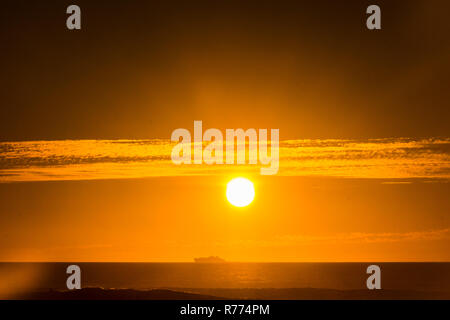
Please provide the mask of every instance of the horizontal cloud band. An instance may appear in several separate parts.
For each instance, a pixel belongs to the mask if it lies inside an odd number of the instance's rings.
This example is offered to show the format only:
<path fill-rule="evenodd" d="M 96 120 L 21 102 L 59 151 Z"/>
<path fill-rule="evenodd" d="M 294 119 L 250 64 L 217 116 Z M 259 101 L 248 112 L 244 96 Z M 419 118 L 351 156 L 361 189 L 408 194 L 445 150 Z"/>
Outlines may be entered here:
<path fill-rule="evenodd" d="M 105 179 L 154 177 L 159 176 L 210 175 L 240 172 L 258 172 L 261 165 L 174 165 L 170 157 L 174 143 L 169 140 L 154 139 L 150 140 L 80 140 L 0 142 L 0 182 L 29 181 Z M 280 142 L 280 169 L 278 175 L 289 176 L 326 176 L 335 177 L 404 179 L 409 178 L 439 178 L 448 179 L 450 175 L 450 139 L 403 139 L 333 140 L 286 140 Z"/>

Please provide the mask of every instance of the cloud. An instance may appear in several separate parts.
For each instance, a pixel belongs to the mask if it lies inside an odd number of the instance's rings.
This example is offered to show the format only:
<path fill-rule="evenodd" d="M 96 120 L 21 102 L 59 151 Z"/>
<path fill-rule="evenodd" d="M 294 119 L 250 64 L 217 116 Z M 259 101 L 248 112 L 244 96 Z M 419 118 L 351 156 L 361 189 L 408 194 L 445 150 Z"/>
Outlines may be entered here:
<path fill-rule="evenodd" d="M 0 182 L 29 181 L 105 179 L 136 178 L 162 176 L 208 175 L 224 174 L 241 170 L 247 172 L 258 172 L 262 165 L 173 165 L 170 156 L 174 143 L 168 140 L 154 139 L 150 140 L 76 140 L 5 142 L 0 143 Z M 393 139 L 343 140 L 334 139 L 310 140 L 288 140 L 280 142 L 280 169 L 278 175 L 291 176 L 316 176 L 366 178 L 397 179 L 423 178 L 432 179 L 448 179 L 450 175 L 450 139 L 414 139 L 401 138 Z"/>
<path fill-rule="evenodd" d="M 253 247 L 280 247 L 306 245 L 328 245 L 339 244 L 337 245 L 348 244 L 377 243 L 395 243 L 419 241 L 434 241 L 450 239 L 450 228 L 442 229 L 423 231 L 402 232 L 394 233 L 366 233 L 362 232 L 342 233 L 326 236 L 318 236 L 294 234 L 284 235 L 277 236 L 268 240 L 236 240 L 231 243 L 222 243 L 216 245 L 235 245 Z"/>
<path fill-rule="evenodd" d="M 450 239 L 450 229 L 446 229 L 444 229 L 425 231 L 418 231 L 398 233 L 365 233 L 359 232 L 338 234 L 333 236 L 311 236 L 293 235 L 282 236 L 277 239 L 281 243 L 295 243 L 299 244 L 318 243 L 332 243 L 336 242 L 343 243 L 377 243 L 394 242 L 417 241 L 435 240 Z"/>

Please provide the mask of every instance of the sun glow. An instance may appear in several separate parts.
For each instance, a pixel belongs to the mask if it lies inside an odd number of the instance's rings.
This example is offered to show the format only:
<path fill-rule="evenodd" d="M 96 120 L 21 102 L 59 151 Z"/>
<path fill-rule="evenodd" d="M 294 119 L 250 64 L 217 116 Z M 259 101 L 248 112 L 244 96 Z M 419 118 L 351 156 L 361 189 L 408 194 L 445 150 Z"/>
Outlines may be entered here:
<path fill-rule="evenodd" d="M 255 194 L 253 183 L 249 180 L 245 178 L 235 178 L 230 181 L 227 185 L 226 195 L 229 202 L 233 205 L 239 207 L 244 207 L 248 205 L 253 201 Z"/>

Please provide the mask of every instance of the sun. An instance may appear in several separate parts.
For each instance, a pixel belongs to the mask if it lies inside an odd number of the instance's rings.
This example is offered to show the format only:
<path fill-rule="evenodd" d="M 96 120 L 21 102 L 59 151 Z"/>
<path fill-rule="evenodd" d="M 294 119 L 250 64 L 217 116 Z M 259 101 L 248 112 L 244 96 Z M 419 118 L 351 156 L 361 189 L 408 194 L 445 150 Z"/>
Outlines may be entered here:
<path fill-rule="evenodd" d="M 230 181 L 227 185 L 226 195 L 229 202 L 233 205 L 237 207 L 244 207 L 248 205 L 253 201 L 255 194 L 254 186 L 252 182 L 245 178 L 235 178 Z"/>

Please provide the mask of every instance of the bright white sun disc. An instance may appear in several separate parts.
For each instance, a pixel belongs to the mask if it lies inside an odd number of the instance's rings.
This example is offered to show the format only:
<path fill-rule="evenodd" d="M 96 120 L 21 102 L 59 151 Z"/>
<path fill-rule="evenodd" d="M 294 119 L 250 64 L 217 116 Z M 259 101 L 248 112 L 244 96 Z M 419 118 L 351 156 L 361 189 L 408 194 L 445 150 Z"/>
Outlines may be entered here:
<path fill-rule="evenodd" d="M 232 180 L 227 184 L 226 196 L 229 202 L 233 205 L 239 207 L 243 207 L 249 205 L 253 201 L 255 194 L 253 183 L 249 180 L 245 178 L 236 178 Z"/>

